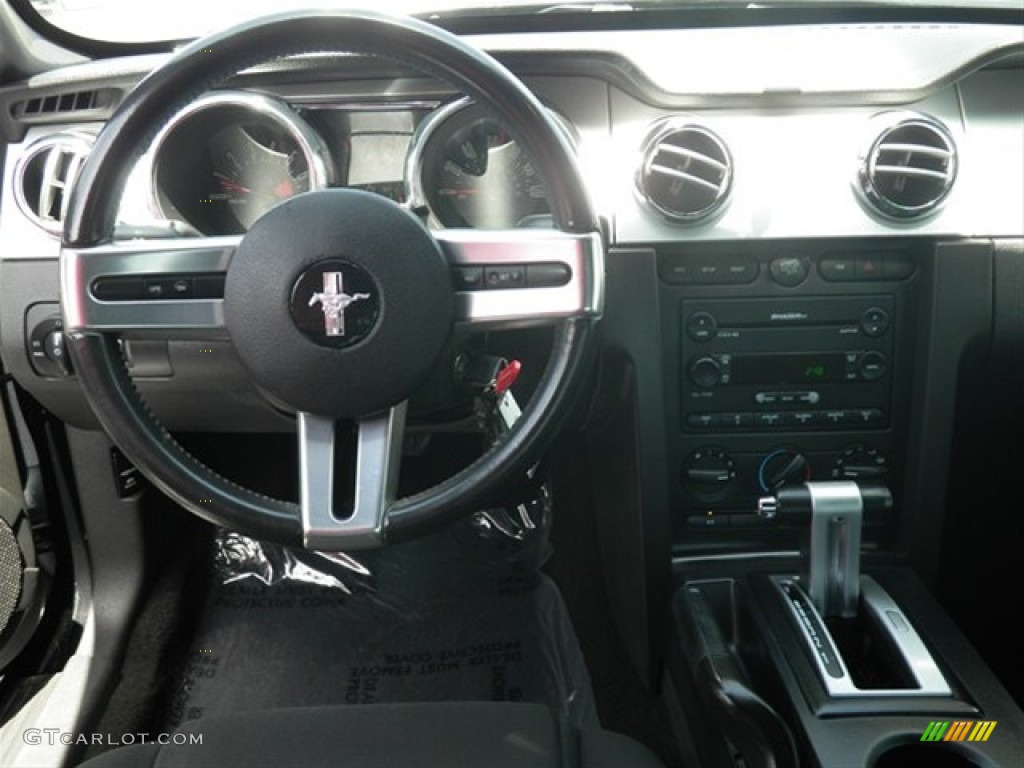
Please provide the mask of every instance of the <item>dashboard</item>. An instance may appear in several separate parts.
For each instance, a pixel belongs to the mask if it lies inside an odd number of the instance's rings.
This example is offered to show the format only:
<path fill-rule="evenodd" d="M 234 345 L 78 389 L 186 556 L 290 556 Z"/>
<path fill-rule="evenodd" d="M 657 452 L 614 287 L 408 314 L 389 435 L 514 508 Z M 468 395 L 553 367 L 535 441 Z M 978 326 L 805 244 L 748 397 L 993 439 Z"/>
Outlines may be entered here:
<path fill-rule="evenodd" d="M 632 457 L 640 457 L 639 484 L 658 490 L 678 546 L 706 549 L 793 541 L 792 531 L 759 529 L 751 514 L 757 496 L 792 478 L 884 476 L 902 498 L 923 509 L 929 498 L 925 476 L 946 469 L 959 355 L 975 338 L 997 326 L 1011 341 L 1019 337 L 1013 271 L 992 255 L 1001 243 L 1016 253 L 1024 231 L 1024 45 L 1015 25 L 874 23 L 493 34 L 470 38 L 523 77 L 574 148 L 607 236 L 608 304 L 602 337 L 608 358 L 623 357 L 637 405 Z M 119 239 L 238 235 L 278 202 L 307 191 L 337 186 L 370 190 L 411 208 L 432 228 L 550 228 L 544 177 L 500 120 L 446 85 L 393 64 L 359 57 L 308 55 L 247 69 L 217 90 L 168 106 L 166 120 L 128 179 L 118 220 Z M 76 171 L 115 105 L 164 58 L 153 55 L 79 63 L 0 90 L 0 121 L 7 143 L 0 214 L 0 339 L 7 369 L 40 401 L 69 424 L 91 426 L 92 418 L 61 352 L 57 265 L 60 227 Z M 125 337 L 124 351 L 137 387 L 171 429 L 211 431 L 290 431 L 293 425 L 255 390 L 225 337 L 159 340 Z M 877 546 L 910 530 L 892 526 L 868 533 Z M 931 440 L 939 447 L 921 454 L 912 447 Z M 613 424 L 620 402 L 612 397 L 608 417 Z M 612 455 L 626 450 L 618 441 L 604 446 Z"/>

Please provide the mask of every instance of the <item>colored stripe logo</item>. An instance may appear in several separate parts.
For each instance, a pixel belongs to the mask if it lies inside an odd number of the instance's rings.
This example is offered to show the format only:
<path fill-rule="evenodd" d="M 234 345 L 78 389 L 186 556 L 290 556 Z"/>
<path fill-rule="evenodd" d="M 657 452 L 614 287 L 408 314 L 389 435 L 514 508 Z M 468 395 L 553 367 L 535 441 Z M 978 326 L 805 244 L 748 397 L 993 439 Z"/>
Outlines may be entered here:
<path fill-rule="evenodd" d="M 984 742 L 988 740 L 995 728 L 998 721 L 933 721 L 928 724 L 921 736 L 920 740 L 935 742 L 940 741 L 961 742 L 965 741 L 974 742 Z"/>

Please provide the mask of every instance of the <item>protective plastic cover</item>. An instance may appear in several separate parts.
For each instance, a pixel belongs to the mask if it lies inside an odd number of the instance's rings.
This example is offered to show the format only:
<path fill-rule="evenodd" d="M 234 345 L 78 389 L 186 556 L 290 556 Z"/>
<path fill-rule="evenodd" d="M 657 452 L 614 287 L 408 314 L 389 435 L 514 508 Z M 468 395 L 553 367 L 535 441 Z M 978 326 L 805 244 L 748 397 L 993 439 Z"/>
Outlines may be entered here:
<path fill-rule="evenodd" d="M 223 531 L 216 541 L 217 579 L 168 718 L 169 728 L 188 720 L 227 712 L 302 705 L 467 700 L 540 702 L 560 710 L 578 727 L 599 727 L 592 688 L 560 590 L 540 569 L 549 555 L 549 505 L 544 495 L 514 510 L 489 510 L 436 535 L 358 556 L 291 550 Z"/>

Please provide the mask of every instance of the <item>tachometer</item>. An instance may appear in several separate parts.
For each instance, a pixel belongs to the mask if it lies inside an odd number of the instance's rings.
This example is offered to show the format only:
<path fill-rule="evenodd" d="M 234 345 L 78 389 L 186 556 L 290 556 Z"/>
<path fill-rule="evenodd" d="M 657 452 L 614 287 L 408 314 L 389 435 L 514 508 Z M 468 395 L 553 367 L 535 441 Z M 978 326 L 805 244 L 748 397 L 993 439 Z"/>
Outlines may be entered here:
<path fill-rule="evenodd" d="M 467 101 L 461 101 L 439 110 L 421 125 L 410 152 L 407 175 L 411 184 L 410 200 L 427 206 L 438 224 L 448 227 L 507 228 L 548 224 L 550 211 L 544 183 L 531 160 L 502 124 L 483 109 Z"/>
<path fill-rule="evenodd" d="M 153 185 L 157 204 L 163 216 L 183 220 L 206 235 L 243 233 L 262 215 L 279 202 L 297 194 L 326 187 L 333 177 L 329 155 L 316 133 L 289 106 L 268 97 L 242 92 L 215 92 L 190 104 L 171 119 L 154 144 Z"/>

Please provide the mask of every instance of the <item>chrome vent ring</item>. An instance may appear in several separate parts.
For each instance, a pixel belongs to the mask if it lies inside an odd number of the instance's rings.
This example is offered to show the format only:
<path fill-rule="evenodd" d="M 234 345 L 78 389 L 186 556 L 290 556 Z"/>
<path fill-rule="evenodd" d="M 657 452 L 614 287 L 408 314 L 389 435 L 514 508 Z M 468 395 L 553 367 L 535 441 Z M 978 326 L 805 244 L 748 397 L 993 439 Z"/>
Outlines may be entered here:
<path fill-rule="evenodd" d="M 23 213 L 38 226 L 56 237 L 61 234 L 71 192 L 80 170 L 92 147 L 94 136 L 84 133 L 68 132 L 44 136 L 28 146 L 16 164 L 14 189 L 16 203 Z"/>
<path fill-rule="evenodd" d="M 875 122 L 884 121 L 884 127 L 873 136 L 860 156 L 857 188 L 863 200 L 875 211 L 893 219 L 913 219 L 935 212 L 945 201 L 952 189 L 957 175 L 958 161 L 956 146 L 949 130 L 939 120 L 916 112 L 879 115 Z"/>
<path fill-rule="evenodd" d="M 723 207 L 731 190 L 733 171 L 733 161 L 727 146 L 716 134 L 706 127 L 683 118 L 668 118 L 654 124 L 643 145 L 642 162 L 636 177 L 637 190 L 648 204 L 669 220 L 686 223 L 697 223 L 713 215 Z"/>

